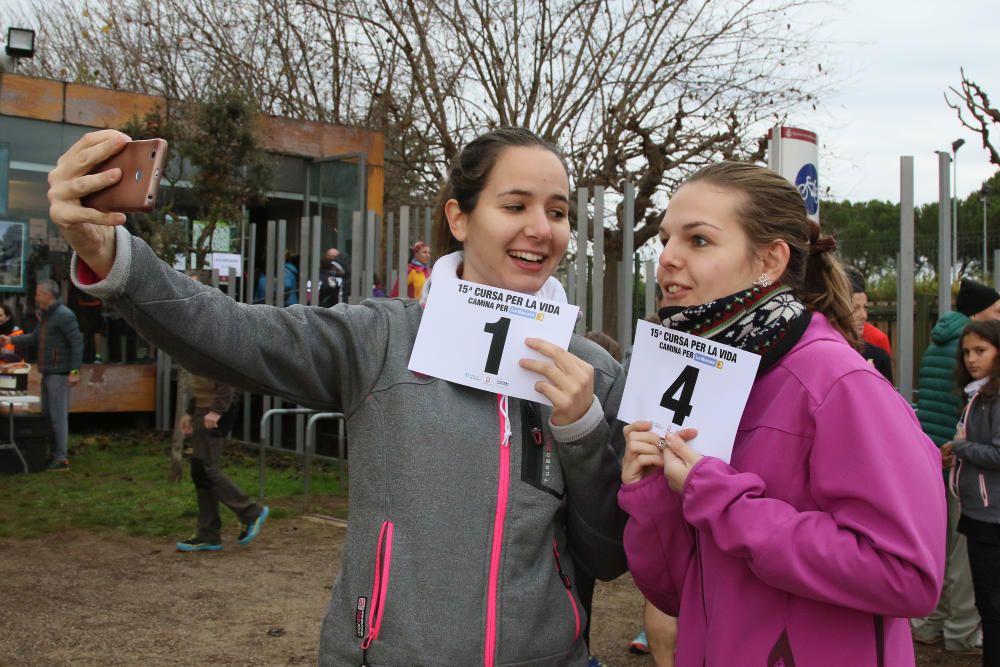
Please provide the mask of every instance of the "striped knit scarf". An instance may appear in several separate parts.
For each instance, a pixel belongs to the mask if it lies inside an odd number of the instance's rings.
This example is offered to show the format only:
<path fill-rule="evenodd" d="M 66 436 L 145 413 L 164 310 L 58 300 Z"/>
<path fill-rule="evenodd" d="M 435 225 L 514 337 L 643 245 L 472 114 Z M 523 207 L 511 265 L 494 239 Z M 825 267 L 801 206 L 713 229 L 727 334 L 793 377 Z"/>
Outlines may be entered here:
<path fill-rule="evenodd" d="M 761 359 L 758 375 L 764 372 L 793 347 L 803 335 L 812 315 L 802 303 L 793 296 L 791 288 L 780 283 L 775 283 L 767 287 L 753 287 L 704 304 L 687 307 L 665 307 L 659 311 L 663 326 L 706 338 L 760 355 Z"/>

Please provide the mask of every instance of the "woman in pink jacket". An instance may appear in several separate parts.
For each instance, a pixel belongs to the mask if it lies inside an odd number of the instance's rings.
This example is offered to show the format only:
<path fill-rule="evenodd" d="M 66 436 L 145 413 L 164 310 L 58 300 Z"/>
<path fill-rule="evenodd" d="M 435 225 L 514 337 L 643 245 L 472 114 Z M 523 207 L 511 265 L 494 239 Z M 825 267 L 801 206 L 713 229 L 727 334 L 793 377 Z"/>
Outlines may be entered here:
<path fill-rule="evenodd" d="M 659 230 L 663 246 L 656 277 L 669 305 L 660 312 L 665 325 L 758 353 L 763 358 L 735 439 L 731 463 L 699 454 L 697 433 L 691 429 L 660 439 L 645 421 L 629 425 L 619 504 L 629 515 L 624 544 L 638 588 L 660 609 L 679 618 L 677 666 L 912 666 L 914 656 L 907 617 L 925 615 L 934 608 L 940 591 L 944 561 L 945 503 L 940 488 L 940 457 L 900 394 L 856 352 L 849 283 L 833 252 L 836 244 L 806 217 L 802 199 L 794 187 L 772 171 L 745 163 L 720 163 L 697 172 L 673 195 Z"/>

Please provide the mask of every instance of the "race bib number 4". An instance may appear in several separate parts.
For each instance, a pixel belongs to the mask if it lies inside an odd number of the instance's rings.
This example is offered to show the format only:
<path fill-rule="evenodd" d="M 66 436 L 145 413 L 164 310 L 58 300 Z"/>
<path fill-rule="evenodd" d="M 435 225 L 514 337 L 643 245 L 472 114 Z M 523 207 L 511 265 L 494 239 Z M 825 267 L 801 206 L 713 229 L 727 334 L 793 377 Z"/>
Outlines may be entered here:
<path fill-rule="evenodd" d="M 521 293 L 459 280 L 435 280 L 428 298 L 408 366 L 412 371 L 468 386 L 546 404 L 552 404 L 533 387 L 543 377 L 518 366 L 521 358 L 548 359 L 525 346 L 525 339 L 531 337 L 544 339 L 564 349 L 568 348 L 578 311 L 577 306 L 549 301 Z"/>
<path fill-rule="evenodd" d="M 627 423 L 644 420 L 653 422 L 653 431 L 662 434 L 692 427 L 698 430 L 698 436 L 689 444 L 702 454 L 715 456 L 729 463 L 736 432 L 760 362 L 759 355 L 639 320 L 628 374 L 618 418 Z"/>

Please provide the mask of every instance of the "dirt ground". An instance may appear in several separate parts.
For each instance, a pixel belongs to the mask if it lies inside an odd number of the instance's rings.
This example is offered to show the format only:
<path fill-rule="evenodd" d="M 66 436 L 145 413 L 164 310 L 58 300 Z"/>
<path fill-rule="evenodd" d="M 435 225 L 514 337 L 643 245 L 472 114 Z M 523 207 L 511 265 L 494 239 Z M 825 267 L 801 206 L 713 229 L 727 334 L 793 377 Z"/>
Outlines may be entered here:
<path fill-rule="evenodd" d="M 270 522 L 256 543 L 243 549 L 232 544 L 219 553 L 180 554 L 168 543 L 118 534 L 71 531 L 34 540 L 0 540 L 0 665 L 58 666 L 63 665 L 309 665 L 316 664 L 318 629 L 339 564 L 345 530 L 342 525 L 310 516 Z M 611 667 L 651 667 L 651 659 L 629 655 L 627 647 L 639 624 L 642 600 L 628 575 L 608 584 L 599 584 L 595 594 L 592 651 Z M 940 649 L 920 648 L 918 662 L 920 666 L 971 667 L 979 664 L 979 658 L 946 656 Z"/>

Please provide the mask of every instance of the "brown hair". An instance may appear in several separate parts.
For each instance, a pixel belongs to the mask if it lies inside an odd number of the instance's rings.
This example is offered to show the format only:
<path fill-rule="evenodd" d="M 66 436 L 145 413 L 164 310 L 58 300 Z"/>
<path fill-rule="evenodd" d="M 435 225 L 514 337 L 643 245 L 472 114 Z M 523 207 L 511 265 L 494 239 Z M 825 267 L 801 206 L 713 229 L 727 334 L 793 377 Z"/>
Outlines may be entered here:
<path fill-rule="evenodd" d="M 618 362 L 622 361 L 620 345 L 610 336 L 602 331 L 592 330 L 585 334 L 586 338 L 596 343 L 606 350 Z"/>
<path fill-rule="evenodd" d="M 966 336 L 970 334 L 976 334 L 1000 350 L 1000 321 L 994 320 L 972 320 L 963 330 L 957 348 L 957 363 L 955 369 L 955 379 L 959 392 L 973 379 L 966 367 L 962 347 Z M 997 354 L 990 370 L 988 382 L 980 389 L 980 395 L 985 399 L 996 398 L 1000 392 L 1000 354 Z"/>
<path fill-rule="evenodd" d="M 790 252 L 788 264 L 780 280 L 792 288 L 794 295 L 811 310 L 823 313 L 848 342 L 858 348 L 860 341 L 853 324 L 852 289 L 842 264 L 832 251 L 837 246 L 831 236 L 820 236 L 818 225 L 807 217 L 802 197 L 791 183 L 775 172 L 755 164 L 740 162 L 721 162 L 701 169 L 687 179 L 685 183 L 701 181 L 743 195 L 736 211 L 753 247 L 762 247 L 776 240 L 785 240 Z"/>
<path fill-rule="evenodd" d="M 564 157 L 555 146 L 543 140 L 527 129 L 519 128 L 501 128 L 481 135 L 466 145 L 451 163 L 447 180 L 440 189 L 435 201 L 433 218 L 432 249 L 434 258 L 462 249 L 462 244 L 452 236 L 445 213 L 445 204 L 452 199 L 456 200 L 462 212 L 467 214 L 472 212 L 497 160 L 504 150 L 511 147 L 537 147 L 545 149 L 557 156 L 568 174 Z"/>

